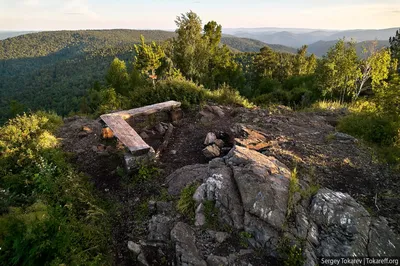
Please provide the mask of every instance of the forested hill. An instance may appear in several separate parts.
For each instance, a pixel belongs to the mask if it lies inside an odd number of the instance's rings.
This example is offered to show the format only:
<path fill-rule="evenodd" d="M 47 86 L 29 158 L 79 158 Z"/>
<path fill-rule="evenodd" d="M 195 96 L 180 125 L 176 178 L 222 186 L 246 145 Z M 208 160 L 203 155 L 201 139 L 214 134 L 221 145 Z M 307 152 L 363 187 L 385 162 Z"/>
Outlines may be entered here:
<path fill-rule="evenodd" d="M 174 32 L 154 30 L 120 30 L 60 31 L 33 33 L 15 37 L 0 41 L 0 123 L 10 112 L 10 101 L 15 100 L 24 105 L 26 109 L 35 109 L 42 108 L 55 110 L 60 114 L 65 115 L 79 107 L 79 99 L 96 80 L 102 80 L 108 67 L 115 56 L 126 61 L 132 61 L 134 54 L 134 44 L 140 42 L 140 35 L 144 35 L 146 41 L 164 41 L 175 36 Z M 233 51 L 248 51 L 255 52 L 267 44 L 258 41 L 224 36 L 221 42 L 230 46 Z M 290 48 L 278 45 L 274 45 L 270 47 L 280 51 L 295 52 Z"/>
<path fill-rule="evenodd" d="M 268 46 L 275 51 L 279 52 L 296 53 L 297 49 L 290 47 L 282 45 L 276 44 L 267 44 L 261 41 L 256 40 L 247 38 L 241 38 L 233 36 L 223 36 L 221 40 L 222 43 L 238 51 L 243 52 L 259 52 L 262 47 Z"/>
<path fill-rule="evenodd" d="M 117 29 L 115 30 L 93 30 L 71 31 L 53 31 L 27 34 L 0 41 L 0 60 L 8 59 L 40 57 L 62 52 L 74 47 L 77 53 L 93 52 L 107 48 L 115 48 L 127 46 L 140 42 L 140 36 L 143 35 L 147 41 L 163 41 L 175 36 L 175 32 L 156 30 L 133 30 Z M 221 43 L 241 52 L 258 52 L 263 46 L 269 46 L 275 51 L 295 53 L 297 49 L 280 45 L 270 45 L 260 41 L 250 39 L 231 36 L 222 36 Z"/>
<path fill-rule="evenodd" d="M 311 53 L 315 54 L 316 56 L 321 57 L 326 54 L 327 51 L 336 44 L 337 40 L 332 40 L 334 41 L 319 41 L 312 44 L 308 45 L 308 52 Z M 368 47 L 371 43 L 373 41 L 362 41 L 364 42 L 360 42 L 356 43 L 356 47 L 357 53 L 360 57 L 366 56 L 364 54 L 363 56 L 363 51 L 364 47 Z M 389 47 L 389 41 L 385 40 L 387 41 L 376 41 L 377 43 L 377 48 L 380 49 L 385 47 Z"/>

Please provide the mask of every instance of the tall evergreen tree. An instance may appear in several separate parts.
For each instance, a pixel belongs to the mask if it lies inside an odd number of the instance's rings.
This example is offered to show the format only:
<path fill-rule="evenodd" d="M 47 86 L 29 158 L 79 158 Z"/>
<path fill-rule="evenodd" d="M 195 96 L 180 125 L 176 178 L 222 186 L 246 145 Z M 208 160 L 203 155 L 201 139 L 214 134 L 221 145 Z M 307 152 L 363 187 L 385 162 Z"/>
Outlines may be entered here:
<path fill-rule="evenodd" d="M 207 43 L 204 41 L 202 33 L 202 24 L 201 20 L 196 13 L 190 11 L 189 13 L 183 14 L 175 20 L 177 27 L 176 32 L 178 36 L 174 40 L 173 47 L 174 45 L 174 61 L 184 76 L 195 81 L 199 82 L 203 76 L 207 71 L 209 55 L 207 49 Z"/>
<path fill-rule="evenodd" d="M 106 80 L 108 84 L 109 85 L 114 88 L 116 92 L 120 94 L 125 95 L 127 94 L 128 84 L 128 80 L 129 74 L 128 76 L 126 65 L 124 61 L 120 60 L 116 57 L 112 62 L 110 66 L 106 76 Z"/>
<path fill-rule="evenodd" d="M 400 32 L 398 29 L 394 37 L 390 37 L 389 41 L 390 45 L 390 48 L 392 57 L 400 61 Z"/>
<path fill-rule="evenodd" d="M 266 46 L 262 48 L 261 48 L 259 53 L 257 55 L 254 60 L 254 66 L 256 74 L 258 78 L 258 79 L 265 78 L 272 78 L 272 76 L 277 65 L 277 61 L 278 61 L 277 55 L 270 47 Z"/>
<path fill-rule="evenodd" d="M 156 78 L 156 71 L 162 64 L 162 59 L 166 56 L 161 46 L 157 45 L 154 41 L 149 45 L 145 43 L 144 35 L 141 35 L 141 45 L 134 45 L 136 53 L 135 59 L 134 68 L 140 71 L 145 75 L 150 77 L 153 81 L 153 85 Z"/>

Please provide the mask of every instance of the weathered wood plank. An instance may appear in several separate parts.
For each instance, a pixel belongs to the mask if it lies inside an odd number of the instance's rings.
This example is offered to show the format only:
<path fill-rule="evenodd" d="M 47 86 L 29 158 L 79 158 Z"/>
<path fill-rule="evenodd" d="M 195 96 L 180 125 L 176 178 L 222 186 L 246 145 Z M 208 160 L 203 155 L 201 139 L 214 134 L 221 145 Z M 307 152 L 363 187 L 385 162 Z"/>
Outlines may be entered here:
<path fill-rule="evenodd" d="M 131 153 L 135 155 L 139 155 L 147 153 L 150 149 L 150 147 L 128 123 L 120 116 L 101 115 L 101 119 L 110 127 L 116 137 L 129 149 Z"/>
<path fill-rule="evenodd" d="M 109 114 L 109 115 L 116 116 L 120 116 L 124 119 L 126 119 L 137 116 L 142 115 L 148 115 L 159 112 L 164 111 L 170 111 L 181 106 L 181 103 L 176 101 L 166 101 L 168 102 L 159 103 L 142 107 L 128 110 L 121 111 Z"/>
<path fill-rule="evenodd" d="M 182 103 L 175 101 L 169 101 L 160 103 L 129 110 L 122 111 L 108 114 L 100 115 L 101 119 L 104 121 L 113 132 L 116 137 L 129 149 L 131 153 L 135 155 L 139 155 L 147 153 L 150 149 L 150 147 L 129 124 L 125 120 L 129 118 L 141 115 L 149 115 L 157 112 L 166 111 L 170 111 L 180 107 Z"/>

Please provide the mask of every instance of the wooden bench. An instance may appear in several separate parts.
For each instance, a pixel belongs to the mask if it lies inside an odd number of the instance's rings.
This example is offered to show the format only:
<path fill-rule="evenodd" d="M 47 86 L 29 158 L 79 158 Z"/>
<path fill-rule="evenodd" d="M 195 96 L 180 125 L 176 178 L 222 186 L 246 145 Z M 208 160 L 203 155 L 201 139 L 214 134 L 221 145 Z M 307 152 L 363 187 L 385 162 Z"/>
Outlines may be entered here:
<path fill-rule="evenodd" d="M 173 111 L 181 106 L 181 102 L 171 101 L 160 103 L 142 107 L 128 110 L 121 111 L 113 113 L 101 115 L 100 117 L 105 123 L 112 131 L 115 136 L 126 146 L 133 155 L 143 155 L 149 152 L 150 148 L 151 148 L 139 135 L 125 120 L 129 118 L 135 117 L 141 115 L 148 115 L 159 112 L 164 111 Z"/>

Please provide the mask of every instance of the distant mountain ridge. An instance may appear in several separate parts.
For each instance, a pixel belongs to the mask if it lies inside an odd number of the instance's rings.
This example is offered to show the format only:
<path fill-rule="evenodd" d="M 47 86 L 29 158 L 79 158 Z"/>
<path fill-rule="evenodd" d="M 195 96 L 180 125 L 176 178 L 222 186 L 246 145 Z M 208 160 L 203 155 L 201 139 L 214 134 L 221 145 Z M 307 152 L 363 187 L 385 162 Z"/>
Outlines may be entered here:
<path fill-rule="evenodd" d="M 32 31 L 0 31 L 0 40 L 4 40 L 5 39 L 14 37 L 26 34 L 33 33 L 35 33 Z"/>
<path fill-rule="evenodd" d="M 334 41 L 319 41 L 309 45 L 308 48 L 308 52 L 311 53 L 315 54 L 317 57 L 321 57 L 326 54 L 327 51 L 333 46 L 334 46 L 337 41 L 333 40 Z M 356 43 L 356 47 L 357 53 L 360 57 L 363 57 L 363 48 L 368 46 L 367 45 L 372 41 L 364 41 Z M 390 46 L 389 45 L 389 41 L 377 41 L 377 48 L 379 49 Z"/>
<path fill-rule="evenodd" d="M 321 41 L 335 41 L 341 38 L 353 39 L 357 42 L 369 41 L 371 40 L 388 41 L 389 37 L 394 36 L 398 28 L 379 29 L 377 30 L 373 29 L 359 30 L 345 30 L 341 31 L 305 29 L 288 29 L 270 28 L 248 29 L 241 28 L 235 29 L 229 29 L 225 30 L 225 33 L 244 38 L 249 38 L 272 44 L 276 44 L 298 48 L 305 44 L 308 45 Z"/>

